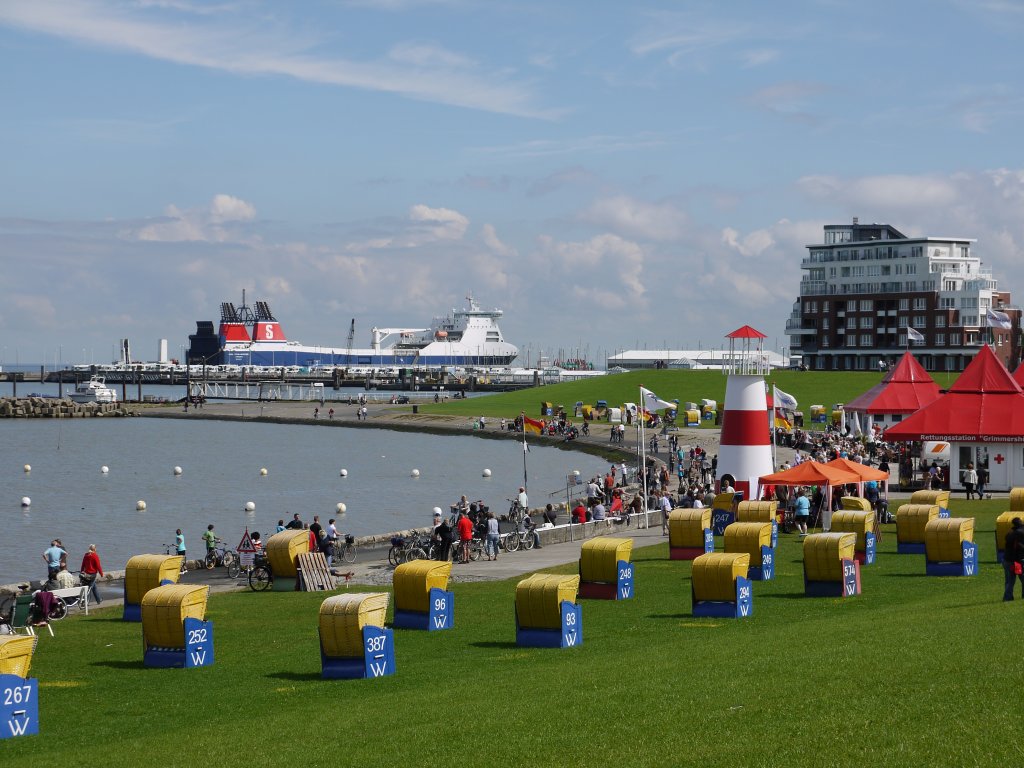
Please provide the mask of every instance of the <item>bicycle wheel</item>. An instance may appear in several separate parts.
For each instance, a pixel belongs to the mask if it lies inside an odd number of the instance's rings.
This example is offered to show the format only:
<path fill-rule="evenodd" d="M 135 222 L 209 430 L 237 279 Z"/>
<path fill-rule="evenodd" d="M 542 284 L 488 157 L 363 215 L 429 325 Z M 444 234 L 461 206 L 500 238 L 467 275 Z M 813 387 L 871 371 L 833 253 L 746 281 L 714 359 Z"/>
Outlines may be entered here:
<path fill-rule="evenodd" d="M 483 556 L 484 545 L 482 541 L 478 539 L 473 539 L 470 544 L 469 549 L 469 556 L 471 561 L 477 561 Z"/>
<path fill-rule="evenodd" d="M 217 555 L 215 551 L 211 551 L 206 554 L 205 561 L 205 565 L 207 569 L 212 569 L 216 566 L 217 562 Z"/>
<path fill-rule="evenodd" d="M 426 559 L 426 552 L 422 549 L 418 547 L 413 547 L 406 552 L 405 559 L 406 562 L 410 562 L 418 560 Z"/>
<path fill-rule="evenodd" d="M 342 553 L 344 561 L 348 563 L 353 563 L 356 559 L 356 549 L 354 545 L 346 543 L 343 548 Z"/>
<path fill-rule="evenodd" d="M 260 565 L 253 568 L 249 575 L 248 579 L 249 587 L 254 591 L 264 591 L 270 587 L 273 579 L 272 575 L 268 567 Z"/>
<path fill-rule="evenodd" d="M 506 535 L 502 540 L 505 549 L 509 552 L 515 552 L 519 549 L 520 541 L 518 533 L 514 531 Z"/>
<path fill-rule="evenodd" d="M 532 550 L 535 544 L 535 535 L 531 532 L 525 532 L 520 534 L 520 544 L 523 550 Z"/>
<path fill-rule="evenodd" d="M 388 552 L 388 561 L 390 565 L 395 566 L 399 565 L 399 556 L 400 548 L 392 544 Z"/>
<path fill-rule="evenodd" d="M 61 597 L 55 597 L 54 601 L 51 605 L 48 615 L 48 620 L 60 620 L 66 617 L 68 612 L 68 606 Z"/>
<path fill-rule="evenodd" d="M 224 566 L 230 568 L 231 565 L 238 562 L 238 558 L 237 554 L 231 551 L 226 551 L 222 558 L 222 562 Z"/>
<path fill-rule="evenodd" d="M 228 577 L 233 579 L 238 578 L 241 572 L 241 563 L 236 559 L 227 565 L 227 573 Z"/>

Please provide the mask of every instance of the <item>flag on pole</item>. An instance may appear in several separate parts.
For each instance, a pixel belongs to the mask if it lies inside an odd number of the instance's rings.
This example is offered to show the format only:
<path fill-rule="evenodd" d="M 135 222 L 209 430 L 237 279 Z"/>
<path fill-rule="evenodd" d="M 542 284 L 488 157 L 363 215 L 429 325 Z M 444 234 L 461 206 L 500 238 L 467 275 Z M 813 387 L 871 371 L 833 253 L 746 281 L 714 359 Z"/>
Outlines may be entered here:
<path fill-rule="evenodd" d="M 644 409 L 651 412 L 664 408 L 673 409 L 677 408 L 676 404 L 658 398 L 656 394 L 642 386 L 640 388 L 642 404 Z"/>
<path fill-rule="evenodd" d="M 774 387 L 774 403 L 775 407 L 790 410 L 794 410 L 797 408 L 798 404 L 797 400 L 791 395 L 781 390 L 777 387 Z"/>
<path fill-rule="evenodd" d="M 524 425 L 524 432 L 529 432 L 533 434 L 543 434 L 544 425 L 543 422 L 534 420 L 524 415 L 523 417 Z"/>
<path fill-rule="evenodd" d="M 909 341 L 918 342 L 924 342 L 925 338 L 921 333 L 914 328 L 907 326 L 907 336 Z"/>
<path fill-rule="evenodd" d="M 1012 324 L 1009 316 L 1005 313 L 988 308 L 986 311 L 986 320 L 988 327 L 1004 329 L 1008 330 L 1012 328 Z"/>

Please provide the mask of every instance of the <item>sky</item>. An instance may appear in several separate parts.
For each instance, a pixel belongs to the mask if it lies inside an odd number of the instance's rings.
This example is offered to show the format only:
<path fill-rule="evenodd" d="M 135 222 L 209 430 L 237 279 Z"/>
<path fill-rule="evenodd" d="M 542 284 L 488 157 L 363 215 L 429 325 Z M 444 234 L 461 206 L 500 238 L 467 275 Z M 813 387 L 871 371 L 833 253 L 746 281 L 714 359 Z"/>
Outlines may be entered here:
<path fill-rule="evenodd" d="M 356 346 L 368 346 L 371 327 L 420 327 L 474 297 L 482 306 L 503 308 L 502 331 L 528 358 L 584 355 L 598 362 L 621 348 L 718 348 L 729 331 L 747 323 L 767 334 L 767 347 L 785 352 L 784 326 L 798 292 L 805 246 L 820 242 L 825 223 L 887 222 L 909 235 L 969 237 L 1003 290 L 1024 293 L 1024 125 L 1024 0 L 754 1 L 482 0 L 3 0 L 0 9 L 0 364 L 109 362 L 120 338 L 129 338 L 136 358 L 155 360 L 159 338 L 179 357 L 197 320 L 218 320 L 220 301 L 266 300 L 291 341 L 343 347 L 353 318 Z"/>

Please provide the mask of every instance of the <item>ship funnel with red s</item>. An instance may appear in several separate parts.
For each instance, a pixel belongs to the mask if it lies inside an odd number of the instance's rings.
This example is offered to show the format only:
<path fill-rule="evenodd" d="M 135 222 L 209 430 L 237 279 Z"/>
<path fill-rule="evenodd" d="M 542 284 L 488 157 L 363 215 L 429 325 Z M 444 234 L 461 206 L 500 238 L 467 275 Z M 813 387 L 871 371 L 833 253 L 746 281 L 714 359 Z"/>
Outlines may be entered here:
<path fill-rule="evenodd" d="M 272 314 L 266 301 L 256 301 L 253 310 L 253 323 L 252 342 L 256 344 L 271 342 L 285 342 L 286 338 L 280 325 Z"/>
<path fill-rule="evenodd" d="M 221 345 L 227 342 L 237 342 L 246 343 L 250 341 L 249 333 L 242 316 L 233 303 L 223 302 L 221 306 L 221 319 L 218 333 Z"/>

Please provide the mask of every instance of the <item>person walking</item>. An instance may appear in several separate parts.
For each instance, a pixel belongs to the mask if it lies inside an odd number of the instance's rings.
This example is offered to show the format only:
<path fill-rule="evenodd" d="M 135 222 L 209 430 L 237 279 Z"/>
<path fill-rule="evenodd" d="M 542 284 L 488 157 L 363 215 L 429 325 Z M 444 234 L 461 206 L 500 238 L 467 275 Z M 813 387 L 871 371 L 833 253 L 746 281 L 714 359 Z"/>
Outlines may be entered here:
<path fill-rule="evenodd" d="M 807 525 L 810 514 L 810 502 L 803 489 L 799 489 L 796 493 L 795 506 L 795 523 L 800 536 L 804 537 L 808 535 L 808 529 Z"/>
<path fill-rule="evenodd" d="M 175 535 L 175 548 L 176 554 L 182 557 L 182 568 L 184 569 L 186 561 L 186 544 L 182 529 L 178 528 Z"/>
<path fill-rule="evenodd" d="M 486 547 L 487 559 L 496 561 L 498 557 L 499 544 L 500 538 L 498 521 L 493 511 L 488 511 L 486 523 L 487 524 Z"/>
<path fill-rule="evenodd" d="M 97 604 L 102 602 L 96 583 L 98 577 L 103 577 L 104 573 L 97 552 L 96 544 L 91 544 L 84 556 L 80 570 L 81 572 L 80 579 L 83 585 L 87 585 L 89 588 L 88 593 Z"/>
<path fill-rule="evenodd" d="M 970 500 L 974 494 L 978 479 L 978 475 L 974 467 L 973 463 L 969 463 L 963 475 L 963 484 L 965 491 L 966 499 Z"/>
<path fill-rule="evenodd" d="M 215 553 L 216 549 L 217 538 L 213 528 L 215 528 L 214 524 L 209 524 L 207 530 L 202 534 L 202 538 L 205 543 L 207 560 L 210 560 L 210 555 Z"/>
<path fill-rule="evenodd" d="M 1014 601 L 1013 593 L 1015 584 L 1019 578 L 1022 586 L 1022 599 L 1024 599 L 1024 525 L 1020 517 L 1014 517 L 1011 523 L 1011 529 L 1005 536 L 1003 562 L 1005 573 L 1005 584 L 1003 601 Z"/>
<path fill-rule="evenodd" d="M 985 489 L 989 480 L 989 472 L 987 468 L 979 466 L 977 470 L 978 479 L 976 492 L 979 500 L 985 499 Z"/>

